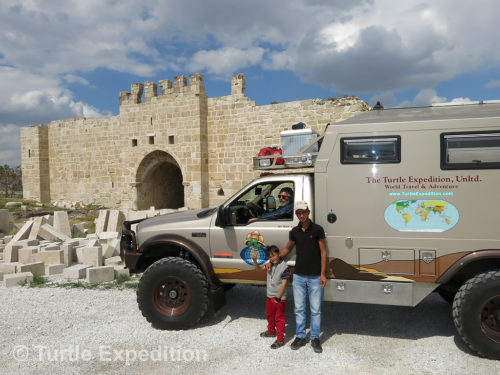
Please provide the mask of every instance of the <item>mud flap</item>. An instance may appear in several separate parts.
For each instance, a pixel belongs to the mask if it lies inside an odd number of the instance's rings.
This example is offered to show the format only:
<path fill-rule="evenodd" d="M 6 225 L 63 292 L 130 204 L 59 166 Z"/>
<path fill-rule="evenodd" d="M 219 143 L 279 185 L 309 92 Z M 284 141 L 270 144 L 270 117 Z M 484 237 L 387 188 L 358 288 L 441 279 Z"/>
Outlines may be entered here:
<path fill-rule="evenodd" d="M 209 294 L 209 302 L 207 314 L 214 315 L 225 305 L 226 302 L 225 297 L 225 292 L 224 285 L 220 285 L 216 286 L 212 286 L 210 289 Z"/>

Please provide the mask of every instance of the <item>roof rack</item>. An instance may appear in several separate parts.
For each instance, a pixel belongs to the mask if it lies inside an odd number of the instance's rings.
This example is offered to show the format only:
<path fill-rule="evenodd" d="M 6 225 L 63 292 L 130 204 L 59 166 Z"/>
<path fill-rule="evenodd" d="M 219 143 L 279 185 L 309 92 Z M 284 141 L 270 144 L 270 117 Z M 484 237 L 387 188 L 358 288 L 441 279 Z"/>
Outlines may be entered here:
<path fill-rule="evenodd" d="M 313 167 L 317 158 L 321 144 L 324 135 L 321 135 L 313 140 L 296 154 L 274 154 L 270 155 L 253 157 L 253 166 L 255 170 L 275 170 Z M 317 151 L 311 152 L 309 151 L 317 144 Z"/>

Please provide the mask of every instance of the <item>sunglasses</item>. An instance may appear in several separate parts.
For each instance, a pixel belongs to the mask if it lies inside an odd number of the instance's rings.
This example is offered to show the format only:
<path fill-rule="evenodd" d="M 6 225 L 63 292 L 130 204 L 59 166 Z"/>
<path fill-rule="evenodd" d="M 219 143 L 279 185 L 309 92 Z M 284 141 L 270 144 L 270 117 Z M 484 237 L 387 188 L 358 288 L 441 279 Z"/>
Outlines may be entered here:
<path fill-rule="evenodd" d="M 280 194 L 279 196 L 278 194 L 278 198 L 283 199 L 289 199 L 290 197 L 291 196 L 287 195 Z"/>

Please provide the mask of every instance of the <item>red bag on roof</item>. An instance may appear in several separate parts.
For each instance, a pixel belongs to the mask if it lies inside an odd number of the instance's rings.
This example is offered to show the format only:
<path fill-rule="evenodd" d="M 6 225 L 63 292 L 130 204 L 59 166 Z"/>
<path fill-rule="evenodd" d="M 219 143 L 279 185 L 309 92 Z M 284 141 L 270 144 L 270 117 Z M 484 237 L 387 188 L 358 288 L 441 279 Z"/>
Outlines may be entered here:
<path fill-rule="evenodd" d="M 282 155 L 282 150 L 278 148 L 274 147 L 263 147 L 265 148 L 261 148 L 258 154 L 258 156 L 276 155 L 274 154 Z M 278 157 L 276 161 L 276 165 L 282 165 L 284 164 L 284 160 L 280 157 Z M 271 165 L 272 165 L 274 161 L 274 157 L 270 159 Z"/>

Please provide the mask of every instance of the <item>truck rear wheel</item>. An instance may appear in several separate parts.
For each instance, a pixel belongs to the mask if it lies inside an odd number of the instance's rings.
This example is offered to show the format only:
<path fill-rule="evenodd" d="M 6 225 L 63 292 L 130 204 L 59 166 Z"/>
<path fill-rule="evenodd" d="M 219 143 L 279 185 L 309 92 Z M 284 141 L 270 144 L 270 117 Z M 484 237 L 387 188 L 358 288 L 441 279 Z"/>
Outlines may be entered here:
<path fill-rule="evenodd" d="M 458 290 L 453 303 L 453 316 L 454 322 L 459 334 L 470 349 L 476 352 L 480 355 L 492 359 L 500 359 L 500 271 L 492 271 L 480 274 L 470 279 Z"/>
<path fill-rule="evenodd" d="M 206 313 L 208 306 L 208 284 L 207 279 L 203 272 L 193 263 L 181 258 L 169 257 L 158 260 L 146 269 L 139 283 L 137 291 L 137 299 L 139 307 L 143 315 L 155 328 L 164 329 L 186 329 L 197 323 Z"/>

